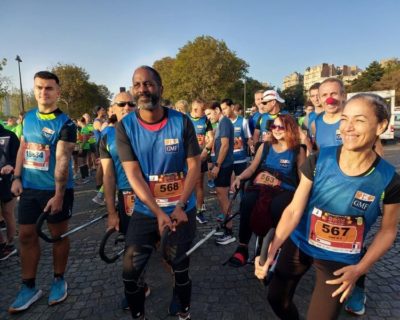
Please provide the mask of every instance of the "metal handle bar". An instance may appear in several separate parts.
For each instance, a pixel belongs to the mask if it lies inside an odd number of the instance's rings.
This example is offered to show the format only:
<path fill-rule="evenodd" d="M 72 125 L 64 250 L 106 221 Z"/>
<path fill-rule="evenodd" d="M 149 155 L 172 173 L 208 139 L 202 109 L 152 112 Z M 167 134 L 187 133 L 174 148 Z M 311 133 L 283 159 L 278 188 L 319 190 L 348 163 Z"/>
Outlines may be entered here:
<path fill-rule="evenodd" d="M 105 251 L 105 247 L 108 240 L 111 235 L 115 232 L 116 232 L 115 228 L 111 228 L 113 229 L 108 230 L 104 236 L 103 237 L 101 241 L 99 250 L 99 254 L 102 260 L 109 264 L 112 263 L 113 263 L 124 253 L 125 249 L 125 248 L 118 251 L 112 256 L 111 257 L 106 255 Z M 115 240 L 115 245 L 118 241 L 120 240 Z"/>

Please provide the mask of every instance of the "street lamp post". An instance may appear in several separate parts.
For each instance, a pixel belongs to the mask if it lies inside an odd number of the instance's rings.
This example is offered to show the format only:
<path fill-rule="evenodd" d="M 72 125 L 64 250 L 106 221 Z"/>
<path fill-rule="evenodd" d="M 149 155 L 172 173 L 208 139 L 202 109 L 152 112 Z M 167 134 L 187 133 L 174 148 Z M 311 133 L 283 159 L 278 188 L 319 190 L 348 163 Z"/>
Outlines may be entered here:
<path fill-rule="evenodd" d="M 15 60 L 18 62 L 19 75 L 20 85 L 21 104 L 21 111 L 25 112 L 24 111 L 24 102 L 23 95 L 22 82 L 21 75 L 20 64 L 22 61 L 22 60 L 19 55 L 17 55 Z"/>
<path fill-rule="evenodd" d="M 246 80 L 244 77 L 243 81 L 244 85 L 244 89 L 243 104 L 244 110 L 246 110 Z"/>

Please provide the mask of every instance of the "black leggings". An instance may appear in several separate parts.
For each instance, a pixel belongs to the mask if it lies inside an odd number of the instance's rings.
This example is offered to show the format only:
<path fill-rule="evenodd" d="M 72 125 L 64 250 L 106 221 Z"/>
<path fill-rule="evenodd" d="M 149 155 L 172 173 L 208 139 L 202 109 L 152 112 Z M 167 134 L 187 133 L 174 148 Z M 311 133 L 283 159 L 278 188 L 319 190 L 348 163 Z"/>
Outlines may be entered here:
<path fill-rule="evenodd" d="M 277 265 L 275 274 L 270 284 L 268 296 L 268 300 L 276 315 L 281 319 L 294 320 L 300 318 L 296 307 L 293 302 L 293 297 L 298 283 L 302 277 L 313 264 L 316 271 L 316 280 L 307 314 L 307 320 L 329 320 L 338 318 L 342 305 L 340 302 L 340 294 L 334 298 L 330 297 L 334 291 L 338 289 L 340 285 L 328 285 L 324 281 L 336 278 L 333 274 L 334 271 L 346 266 L 346 264 L 332 261 L 314 259 L 303 252 L 293 243 L 289 238 L 284 244 Z"/>
<path fill-rule="evenodd" d="M 250 240 L 252 235 L 252 231 L 250 226 L 251 214 L 255 205 L 259 195 L 259 191 L 252 190 L 244 193 L 240 205 L 240 215 L 239 238 L 239 242 L 242 244 L 248 244 Z M 295 192 L 291 191 L 284 190 L 275 196 L 272 200 L 270 204 L 270 211 L 269 211 L 272 216 L 273 225 L 276 226 L 277 225 L 284 210 L 291 201 Z"/>
<path fill-rule="evenodd" d="M 125 290 L 125 294 L 133 319 L 141 317 L 144 313 L 145 296 L 144 283 L 144 274 L 153 249 L 152 245 L 129 245 L 125 250 L 123 261 L 123 279 Z M 174 275 L 175 284 L 174 285 L 174 291 L 181 304 L 181 312 L 186 313 L 190 309 L 191 291 L 191 280 L 189 276 L 189 257 L 178 264 L 174 263 L 174 259 L 190 249 L 191 242 L 171 246 L 168 251 L 168 260 L 172 261 L 171 265 Z"/>

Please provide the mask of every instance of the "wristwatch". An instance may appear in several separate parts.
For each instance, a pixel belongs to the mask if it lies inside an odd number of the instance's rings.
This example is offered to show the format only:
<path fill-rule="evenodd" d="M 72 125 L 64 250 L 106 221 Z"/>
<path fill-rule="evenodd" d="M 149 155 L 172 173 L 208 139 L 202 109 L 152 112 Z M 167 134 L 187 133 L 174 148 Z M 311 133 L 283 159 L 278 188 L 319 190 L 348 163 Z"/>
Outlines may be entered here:
<path fill-rule="evenodd" d="M 185 211 L 187 208 L 187 203 L 181 202 L 183 201 L 178 201 L 176 205 L 176 207 L 178 207 L 183 208 L 181 209 Z"/>
<path fill-rule="evenodd" d="M 12 177 L 12 181 L 19 180 L 21 180 L 21 176 L 17 175 L 15 175 Z"/>
<path fill-rule="evenodd" d="M 215 162 L 214 166 L 217 167 L 219 167 L 219 163 L 217 162 Z"/>

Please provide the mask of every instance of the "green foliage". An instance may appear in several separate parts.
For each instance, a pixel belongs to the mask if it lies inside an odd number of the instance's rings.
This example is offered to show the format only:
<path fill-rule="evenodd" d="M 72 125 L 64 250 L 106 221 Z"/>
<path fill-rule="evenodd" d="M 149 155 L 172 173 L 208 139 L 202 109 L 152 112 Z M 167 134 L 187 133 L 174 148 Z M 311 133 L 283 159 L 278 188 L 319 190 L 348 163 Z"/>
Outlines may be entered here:
<path fill-rule="evenodd" d="M 107 87 L 90 82 L 88 73 L 82 68 L 74 65 L 66 64 L 58 64 L 50 71 L 54 73 L 60 78 L 61 92 L 60 103 L 65 105 L 61 107 L 72 117 L 78 117 L 87 112 L 92 115 L 94 107 L 99 105 L 104 106 L 108 106 L 109 102 L 108 99 L 112 97 Z"/>
<path fill-rule="evenodd" d="M 347 89 L 348 92 L 358 92 L 369 91 L 373 90 L 373 86 L 375 82 L 379 81 L 381 79 L 385 72 L 384 68 L 377 61 L 373 61 L 359 77 L 353 81 Z"/>
<path fill-rule="evenodd" d="M 176 101 L 182 99 L 190 101 L 196 98 L 201 98 L 205 100 L 221 99 L 227 97 L 229 92 L 235 85 L 247 72 L 248 64 L 243 60 L 237 57 L 235 53 L 228 48 L 224 41 L 219 41 L 209 36 L 201 36 L 190 42 L 180 49 L 175 59 L 168 57 L 155 62 L 153 66 L 158 70 L 165 79 L 163 79 L 164 87 L 164 98 Z"/>
<path fill-rule="evenodd" d="M 6 77 L 1 76 L 1 73 L 0 76 L 0 99 L 2 99 L 7 93 L 10 82 L 8 78 Z M 2 71 L 4 67 L 7 63 L 7 59 L 3 58 L 4 59 L 0 60 L 0 72 Z"/>
<path fill-rule="evenodd" d="M 282 91 L 281 94 L 282 98 L 286 100 L 285 101 L 286 109 L 290 111 L 295 111 L 297 106 L 304 106 L 305 100 L 304 93 L 304 89 L 303 85 L 299 84 L 298 85 L 290 87 Z"/>
<path fill-rule="evenodd" d="M 400 63 L 396 68 L 392 68 L 388 69 L 389 71 L 385 73 L 381 79 L 372 86 L 373 91 L 374 90 L 396 90 L 396 94 L 395 103 L 396 105 L 400 105 Z"/>
<path fill-rule="evenodd" d="M 246 108 L 250 108 L 254 101 L 254 94 L 256 91 L 261 89 L 264 90 L 272 89 L 273 88 L 266 87 L 258 81 L 250 77 L 246 77 L 246 84 L 245 82 L 246 90 Z M 241 80 L 237 80 L 234 84 L 227 92 L 227 95 L 223 98 L 231 98 L 235 103 L 239 103 L 244 105 L 244 82 Z"/>

